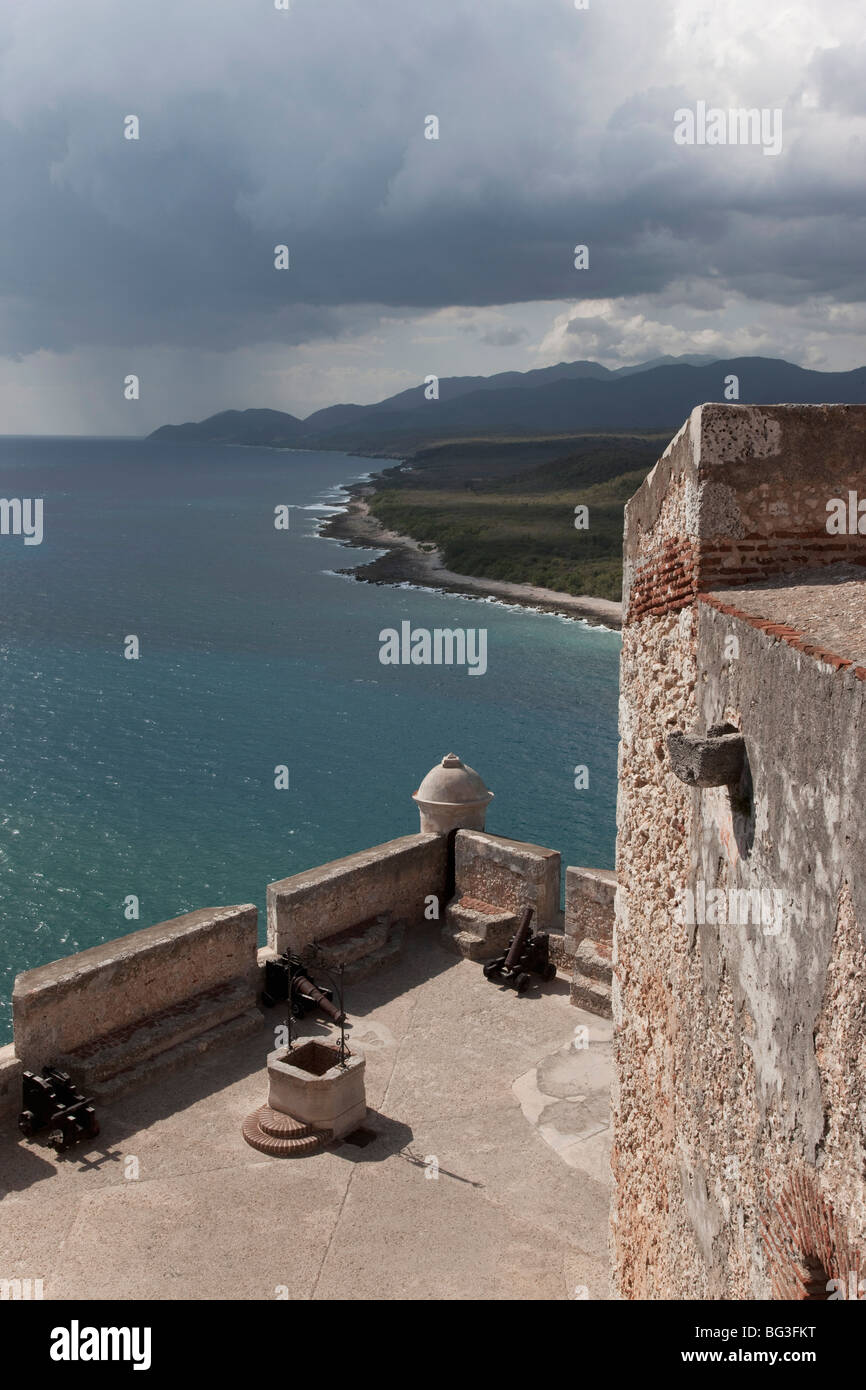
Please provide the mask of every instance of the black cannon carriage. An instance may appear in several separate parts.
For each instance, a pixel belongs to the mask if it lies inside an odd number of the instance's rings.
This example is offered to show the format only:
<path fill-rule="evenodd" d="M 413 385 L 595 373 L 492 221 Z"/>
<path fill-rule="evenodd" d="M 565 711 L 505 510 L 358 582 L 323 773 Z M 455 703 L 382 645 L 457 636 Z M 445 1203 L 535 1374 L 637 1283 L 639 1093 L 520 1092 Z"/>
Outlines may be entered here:
<path fill-rule="evenodd" d="M 95 1137 L 100 1132 L 93 1101 L 79 1091 L 68 1074 L 52 1066 L 44 1066 L 40 1075 L 24 1070 L 22 1081 L 22 1099 L 23 1107 L 18 1120 L 19 1131 L 27 1137 L 50 1127 L 48 1141 L 59 1154 L 82 1139 Z"/>
<path fill-rule="evenodd" d="M 265 961 L 265 986 L 261 997 L 263 1005 L 269 1008 L 281 1001 L 290 1001 L 292 1018 L 300 1019 L 313 1009 L 318 1008 L 337 1024 L 345 1023 L 345 1014 L 333 1003 L 334 991 L 329 987 L 319 987 L 310 978 L 307 967 L 299 956 L 287 951 L 276 959 Z"/>
<path fill-rule="evenodd" d="M 549 959 L 549 933 L 535 933 L 531 932 L 532 907 L 527 907 L 523 912 L 517 931 L 512 938 L 506 953 L 486 963 L 482 970 L 487 979 L 496 980 L 513 988 L 519 993 L 523 993 L 531 982 L 531 974 L 536 974 L 546 981 L 552 980 L 556 974 L 556 967 Z"/>

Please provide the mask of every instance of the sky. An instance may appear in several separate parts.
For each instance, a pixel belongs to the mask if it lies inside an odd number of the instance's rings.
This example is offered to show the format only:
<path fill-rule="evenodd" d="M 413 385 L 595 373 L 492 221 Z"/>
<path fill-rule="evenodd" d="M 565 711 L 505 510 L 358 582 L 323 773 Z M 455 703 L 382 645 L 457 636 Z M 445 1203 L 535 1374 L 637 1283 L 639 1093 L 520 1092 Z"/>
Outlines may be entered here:
<path fill-rule="evenodd" d="M 852 0 L 590 0 L 582 10 L 571 0 L 97 0 L 11 0 L 0 17 L 0 433 L 138 434 L 229 408 L 268 406 L 302 416 L 336 402 L 372 403 L 433 375 L 491 374 L 589 357 L 613 369 L 669 353 L 775 356 L 828 371 L 866 364 L 866 56 L 861 7 Z M 675 113 L 699 105 L 780 112 L 781 150 L 769 155 L 761 143 L 677 143 Z M 124 379 L 139 377 L 140 399 L 125 400 Z M 289 269 L 275 268 L 275 246 L 288 246 Z M 588 268 L 575 268 L 575 246 L 588 247 Z"/>

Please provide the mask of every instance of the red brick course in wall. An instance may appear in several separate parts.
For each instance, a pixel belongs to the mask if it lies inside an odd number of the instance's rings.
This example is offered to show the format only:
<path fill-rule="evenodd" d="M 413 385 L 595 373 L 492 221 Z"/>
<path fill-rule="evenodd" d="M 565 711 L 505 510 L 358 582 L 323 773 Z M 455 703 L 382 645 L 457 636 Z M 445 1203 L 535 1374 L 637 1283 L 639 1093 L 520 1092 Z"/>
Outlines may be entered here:
<path fill-rule="evenodd" d="M 820 1193 L 816 1176 L 811 1170 L 803 1169 L 792 1176 L 769 1211 L 761 1214 L 762 1239 L 770 1278 L 773 1299 L 793 1301 L 865 1298 L 866 1289 L 861 1282 L 866 1272 L 866 1254 L 851 1247 L 841 1222 L 837 1221 L 833 1208 Z"/>
<path fill-rule="evenodd" d="M 655 556 L 651 564 L 644 565 L 634 576 L 631 587 L 629 609 L 626 621 L 632 623 L 647 615 L 659 616 L 681 609 L 694 601 L 698 586 L 697 549 L 690 541 L 669 541 Z"/>
<path fill-rule="evenodd" d="M 818 530 L 806 532 L 780 531 L 771 536 L 756 534 L 740 539 L 715 538 L 701 541 L 669 541 L 646 563 L 637 570 L 632 580 L 626 623 L 631 624 L 646 616 L 660 616 L 677 611 L 693 603 L 698 594 L 720 588 L 748 585 L 800 567 L 845 562 L 866 566 L 866 536 L 854 535 L 836 536 Z"/>

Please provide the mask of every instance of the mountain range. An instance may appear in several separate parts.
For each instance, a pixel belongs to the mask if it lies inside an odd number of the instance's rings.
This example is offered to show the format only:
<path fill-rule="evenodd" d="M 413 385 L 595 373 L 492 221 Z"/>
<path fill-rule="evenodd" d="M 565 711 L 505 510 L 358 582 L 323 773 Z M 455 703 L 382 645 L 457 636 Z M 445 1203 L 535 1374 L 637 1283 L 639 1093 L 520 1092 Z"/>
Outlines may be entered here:
<path fill-rule="evenodd" d="M 319 410 L 304 419 L 272 409 L 226 410 L 199 422 L 160 426 L 149 438 L 180 442 L 238 444 L 398 455 L 437 440 L 497 437 L 506 438 L 602 431 L 678 429 L 696 404 L 724 400 L 728 377 L 737 377 L 739 404 L 800 403 L 866 403 L 866 366 L 846 372 L 816 372 L 779 359 L 760 357 L 721 359 L 694 355 L 659 359 L 613 371 L 593 361 L 578 361 L 525 372 L 506 372 L 487 377 L 444 377 L 438 381 L 438 399 L 428 400 L 422 383 L 372 405 L 339 404 Z"/>

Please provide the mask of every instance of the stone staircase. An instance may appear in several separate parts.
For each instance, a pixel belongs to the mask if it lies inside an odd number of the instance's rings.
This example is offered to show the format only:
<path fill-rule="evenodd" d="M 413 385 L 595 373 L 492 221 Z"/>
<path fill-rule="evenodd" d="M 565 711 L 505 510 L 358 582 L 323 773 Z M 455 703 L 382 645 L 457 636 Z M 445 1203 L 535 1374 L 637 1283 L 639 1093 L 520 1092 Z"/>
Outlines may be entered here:
<path fill-rule="evenodd" d="M 402 952 L 407 922 L 401 919 L 393 920 L 390 912 L 385 912 L 365 920 L 317 942 L 317 962 L 327 971 L 339 976 L 340 966 L 344 967 L 344 982 L 350 984 L 362 979 L 394 961 Z M 315 978 L 316 962 L 310 964 L 311 972 Z"/>
<path fill-rule="evenodd" d="M 448 949 L 470 960 L 486 960 L 494 957 L 506 949 L 518 926 L 518 918 L 516 914 L 471 896 L 465 896 L 448 904 L 441 933 L 442 944 Z"/>
<path fill-rule="evenodd" d="M 161 1079 L 215 1048 L 230 1044 L 262 1027 L 262 1014 L 255 1005 L 249 980 L 239 979 L 203 992 L 141 1021 L 97 1038 L 89 1044 L 58 1058 L 55 1064 L 69 1073 L 80 1088 L 100 1102 L 112 1100 L 130 1090 Z"/>

